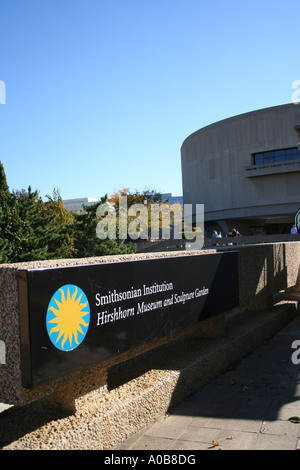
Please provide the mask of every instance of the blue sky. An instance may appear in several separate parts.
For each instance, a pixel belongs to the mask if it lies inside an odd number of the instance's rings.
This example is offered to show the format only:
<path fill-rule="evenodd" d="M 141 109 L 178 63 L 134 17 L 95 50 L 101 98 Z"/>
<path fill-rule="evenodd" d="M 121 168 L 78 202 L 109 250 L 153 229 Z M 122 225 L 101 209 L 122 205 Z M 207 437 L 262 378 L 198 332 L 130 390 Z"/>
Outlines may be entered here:
<path fill-rule="evenodd" d="M 257 109 L 291 102 L 293 81 L 300 80 L 299 40 L 299 0 L 95 0 L 0 0 L 0 79 L 6 84 L 6 104 L 0 104 L 0 155 L 11 191 L 31 187 L 39 190 L 42 197 L 58 188 L 63 198 L 100 197 L 126 187 L 133 191 L 147 188 L 182 195 L 180 148 L 185 138 L 195 131 L 218 120 Z"/>

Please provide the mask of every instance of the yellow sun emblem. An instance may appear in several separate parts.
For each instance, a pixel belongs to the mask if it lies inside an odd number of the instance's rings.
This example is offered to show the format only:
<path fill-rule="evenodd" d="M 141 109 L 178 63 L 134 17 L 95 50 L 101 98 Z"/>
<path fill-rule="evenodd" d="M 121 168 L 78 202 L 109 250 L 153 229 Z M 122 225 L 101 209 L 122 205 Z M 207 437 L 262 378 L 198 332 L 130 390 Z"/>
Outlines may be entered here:
<path fill-rule="evenodd" d="M 49 337 L 54 346 L 63 351 L 70 351 L 79 346 L 83 340 L 88 330 L 90 319 L 90 309 L 88 300 L 84 292 L 77 286 L 71 284 L 63 286 L 57 290 L 51 299 L 48 307 L 46 321 L 47 329 Z"/>

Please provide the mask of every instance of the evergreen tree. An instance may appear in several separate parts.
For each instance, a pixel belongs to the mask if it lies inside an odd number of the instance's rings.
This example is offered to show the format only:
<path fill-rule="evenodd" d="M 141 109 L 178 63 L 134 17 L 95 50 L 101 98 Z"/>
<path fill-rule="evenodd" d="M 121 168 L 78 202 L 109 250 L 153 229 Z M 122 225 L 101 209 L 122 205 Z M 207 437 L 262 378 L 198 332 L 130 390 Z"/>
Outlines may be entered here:
<path fill-rule="evenodd" d="M 4 221 L 4 216 L 2 208 L 0 206 L 0 263 L 6 263 L 10 262 L 11 252 L 11 251 L 8 239 L 5 236 L 3 228 L 5 226 Z"/>
<path fill-rule="evenodd" d="M 89 206 L 84 205 L 84 212 L 74 212 L 76 232 L 76 240 L 75 244 L 77 257 L 105 256 L 108 255 L 132 253 L 136 251 L 134 245 L 123 240 L 115 239 L 117 240 L 111 239 L 100 240 L 96 234 L 96 229 L 99 219 L 97 216 L 97 209 L 99 205 L 107 201 L 107 195 L 100 198 L 100 201 Z"/>
<path fill-rule="evenodd" d="M 23 225 L 21 245 L 21 251 L 19 255 L 19 261 L 26 261 L 65 258 L 71 258 L 74 254 L 74 237 L 72 233 L 73 228 L 72 224 L 73 220 L 72 214 L 64 208 L 63 202 L 58 190 L 53 190 L 53 196 L 46 196 L 48 201 L 44 202 L 39 196 L 38 191 L 33 192 L 29 186 L 28 191 L 22 190 L 15 193 L 18 203 L 19 213 Z"/>
<path fill-rule="evenodd" d="M 79 213 L 69 211 L 65 208 L 58 190 L 54 190 L 52 197 L 48 196 L 46 203 L 41 199 L 37 190 L 33 192 L 30 186 L 27 191 L 23 189 L 12 193 L 9 190 L 3 165 L 0 161 L 0 263 L 9 263 L 14 262 L 76 257 L 101 256 L 116 254 L 131 253 L 135 251 L 135 245 L 124 240 L 113 240 L 109 239 L 101 240 L 97 237 L 96 230 L 99 219 L 96 214 L 98 205 L 107 201 L 107 196 L 101 198 L 100 202 L 90 206 L 84 206 L 84 211 Z"/>
<path fill-rule="evenodd" d="M 1 253 L 0 258 L 1 262 L 14 262 L 18 261 L 18 257 L 21 249 L 22 227 L 22 223 L 18 211 L 17 203 L 15 197 L 10 193 L 3 165 L 0 161 L 0 241 L 1 239 L 0 246 Z"/>
<path fill-rule="evenodd" d="M 64 258 L 72 258 L 75 254 L 75 246 L 74 248 L 75 237 L 74 216 L 71 211 L 67 210 L 65 207 L 61 196 L 59 190 L 54 189 L 52 198 L 47 194 L 48 201 L 42 206 L 42 214 L 47 220 L 49 232 L 49 256 L 55 259 Z"/>
<path fill-rule="evenodd" d="M 43 260 L 48 258 L 49 226 L 46 220 L 41 214 L 41 207 L 43 203 L 39 196 L 37 191 L 32 192 L 30 185 L 28 191 L 22 190 L 14 193 L 18 206 L 19 215 L 22 223 L 22 234 L 20 246 L 20 250 L 18 256 L 18 261 L 24 261 Z"/>

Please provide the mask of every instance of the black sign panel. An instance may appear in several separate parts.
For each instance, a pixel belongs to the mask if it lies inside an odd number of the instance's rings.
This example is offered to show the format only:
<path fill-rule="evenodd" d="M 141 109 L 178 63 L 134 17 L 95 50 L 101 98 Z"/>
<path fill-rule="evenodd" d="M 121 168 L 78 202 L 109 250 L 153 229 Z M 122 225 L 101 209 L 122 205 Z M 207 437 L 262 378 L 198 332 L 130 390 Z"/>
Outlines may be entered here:
<path fill-rule="evenodd" d="M 89 265 L 28 270 L 20 272 L 21 329 L 22 333 L 22 370 L 24 387 L 33 387 L 84 368 L 192 325 L 199 321 L 237 306 L 239 301 L 238 290 L 238 264 L 236 252 L 192 255 Z"/>

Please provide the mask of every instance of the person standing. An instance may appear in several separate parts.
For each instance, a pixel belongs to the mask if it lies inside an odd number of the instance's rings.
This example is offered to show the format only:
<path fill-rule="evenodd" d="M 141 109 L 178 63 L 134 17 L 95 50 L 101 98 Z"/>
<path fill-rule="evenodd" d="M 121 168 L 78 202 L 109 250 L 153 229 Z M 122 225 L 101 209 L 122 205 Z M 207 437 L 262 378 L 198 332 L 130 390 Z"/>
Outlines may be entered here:
<path fill-rule="evenodd" d="M 290 232 L 292 234 L 297 234 L 298 230 L 297 232 L 297 229 L 295 225 L 293 225 Z"/>

